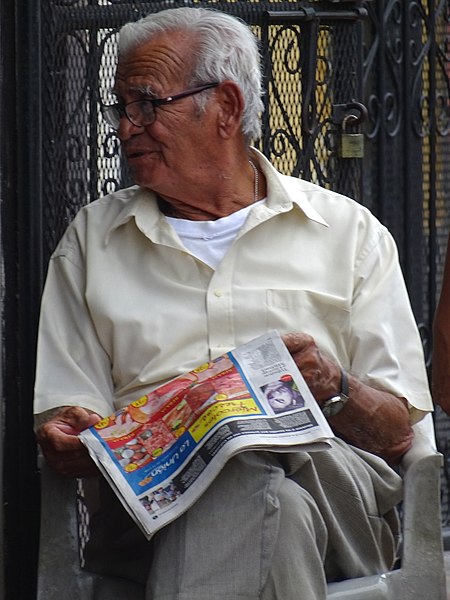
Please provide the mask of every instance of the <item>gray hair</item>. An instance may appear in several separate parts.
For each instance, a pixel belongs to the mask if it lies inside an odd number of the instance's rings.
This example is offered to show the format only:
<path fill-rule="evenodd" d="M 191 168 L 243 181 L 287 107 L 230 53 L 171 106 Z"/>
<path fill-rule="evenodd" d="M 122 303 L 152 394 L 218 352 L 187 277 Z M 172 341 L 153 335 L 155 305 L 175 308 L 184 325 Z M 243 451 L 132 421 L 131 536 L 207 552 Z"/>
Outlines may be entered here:
<path fill-rule="evenodd" d="M 247 141 L 259 139 L 261 132 L 260 115 L 263 111 L 262 94 L 262 79 L 258 41 L 249 28 L 243 21 L 235 17 L 213 9 L 188 7 L 181 7 L 150 14 L 136 22 L 130 22 L 121 28 L 119 36 L 119 57 L 149 41 L 156 34 L 179 30 L 194 34 L 198 46 L 193 51 L 194 64 L 189 85 L 198 85 L 215 81 L 231 80 L 239 86 L 244 98 L 244 106 L 241 129 Z M 208 93 L 195 97 L 199 109 L 204 110 L 208 97 Z"/>

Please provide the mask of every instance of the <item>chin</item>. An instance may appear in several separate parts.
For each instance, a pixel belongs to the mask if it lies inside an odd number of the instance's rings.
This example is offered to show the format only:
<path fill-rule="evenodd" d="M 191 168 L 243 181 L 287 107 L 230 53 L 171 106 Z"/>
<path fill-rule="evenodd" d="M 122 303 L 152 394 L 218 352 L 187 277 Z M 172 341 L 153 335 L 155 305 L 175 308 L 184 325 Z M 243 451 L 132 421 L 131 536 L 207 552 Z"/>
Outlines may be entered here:
<path fill-rule="evenodd" d="M 135 169 L 130 169 L 131 175 L 134 182 L 141 187 L 156 191 L 158 178 L 150 176 L 149 172 L 142 172 L 141 168 L 140 170 Z"/>
<path fill-rule="evenodd" d="M 158 176 L 159 167 L 155 164 L 154 160 L 148 160 L 148 156 L 144 156 L 140 158 L 134 158 L 128 161 L 128 167 L 134 181 L 139 185 L 143 187 L 151 187 L 160 177 L 160 175 Z"/>

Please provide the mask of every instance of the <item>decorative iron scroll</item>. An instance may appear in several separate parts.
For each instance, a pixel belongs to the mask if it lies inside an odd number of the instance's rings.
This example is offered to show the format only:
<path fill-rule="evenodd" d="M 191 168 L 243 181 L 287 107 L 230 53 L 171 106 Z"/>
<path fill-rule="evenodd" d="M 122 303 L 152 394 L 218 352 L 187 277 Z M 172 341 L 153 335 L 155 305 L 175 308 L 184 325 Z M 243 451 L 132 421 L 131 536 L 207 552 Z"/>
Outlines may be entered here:
<path fill-rule="evenodd" d="M 383 0 L 374 2 L 206 1 L 163 0 L 151 2 L 111 0 L 41 0 L 42 32 L 43 143 L 42 154 L 43 255 L 45 262 L 65 228 L 81 206 L 128 183 L 129 179 L 121 160 L 118 139 L 101 119 L 100 104 L 108 101 L 115 70 L 117 29 L 125 22 L 164 8 L 180 6 L 211 6 L 243 18 L 260 38 L 267 90 L 263 120 L 263 136 L 256 143 L 281 171 L 300 176 L 352 196 L 370 208 L 394 234 L 416 318 L 419 322 L 428 364 L 431 360 L 431 324 L 440 284 L 449 225 L 450 179 L 450 125 L 449 60 L 450 2 L 442 0 L 432 3 L 422 0 Z M 339 154 L 343 117 L 342 109 L 359 103 L 367 108 L 367 119 L 353 125 L 352 133 L 364 133 L 364 159 L 342 159 Z"/>
<path fill-rule="evenodd" d="M 357 160 L 341 161 L 337 152 L 339 125 L 332 120 L 333 104 L 360 98 L 359 60 L 360 32 L 359 21 L 368 12 L 357 3 L 299 2 L 186 2 L 174 1 L 146 2 L 43 0 L 42 5 L 44 28 L 43 82 L 45 95 L 43 123 L 46 134 L 43 145 L 43 179 L 45 257 L 49 255 L 68 223 L 82 205 L 127 184 L 129 180 L 122 162 L 117 137 L 101 119 L 100 104 L 111 100 L 108 90 L 112 87 L 116 58 L 116 32 L 124 22 L 170 6 L 212 6 L 239 16 L 248 22 L 262 41 L 262 54 L 269 93 L 265 96 L 264 135 L 256 144 L 271 158 L 280 170 L 307 178 L 357 198 L 361 196 L 361 165 Z"/>
<path fill-rule="evenodd" d="M 450 2 L 446 1 L 428 2 L 417 0 L 406 2 L 399 0 L 369 4 L 369 25 L 365 30 L 365 55 L 364 76 L 365 102 L 369 111 L 369 122 L 367 128 L 367 161 L 364 167 L 364 193 L 370 206 L 393 233 L 396 239 L 409 292 L 422 337 L 427 364 L 431 370 L 432 324 L 437 296 L 439 292 L 449 227 L 450 171 L 449 121 L 450 117 L 449 70 Z M 450 418 L 438 409 L 435 417 L 438 444 L 442 452 L 448 457 L 448 440 L 450 436 Z M 450 521 L 449 492 L 449 468 L 447 458 L 443 476 L 443 522 L 448 525 Z"/>
<path fill-rule="evenodd" d="M 100 103 L 108 100 L 115 70 L 117 30 L 123 23 L 164 8 L 189 5 L 214 7 L 243 18 L 262 40 L 262 55 L 268 92 L 265 97 L 264 134 L 257 144 L 281 171 L 315 181 L 353 197 L 369 207 L 394 234 L 416 318 L 419 323 L 428 365 L 431 361 L 431 325 L 441 278 L 449 225 L 450 181 L 450 95 L 449 90 L 450 0 L 320 1 L 203 1 L 159 0 L 151 2 L 112 0 L 41 0 L 42 36 L 42 189 L 35 191 L 42 197 L 43 215 L 43 254 L 45 263 L 66 226 L 81 206 L 128 183 L 128 176 L 120 158 L 119 142 L 100 117 Z M 364 159 L 342 159 L 338 150 L 342 129 L 341 107 L 359 103 L 367 108 L 367 120 L 353 124 L 352 133 L 364 133 Z M 438 437 L 445 451 L 450 429 L 445 415 L 438 413 Z M 444 502 L 444 522 L 450 521 L 448 501 Z M 450 468 L 445 471 L 444 484 L 448 485 Z"/>

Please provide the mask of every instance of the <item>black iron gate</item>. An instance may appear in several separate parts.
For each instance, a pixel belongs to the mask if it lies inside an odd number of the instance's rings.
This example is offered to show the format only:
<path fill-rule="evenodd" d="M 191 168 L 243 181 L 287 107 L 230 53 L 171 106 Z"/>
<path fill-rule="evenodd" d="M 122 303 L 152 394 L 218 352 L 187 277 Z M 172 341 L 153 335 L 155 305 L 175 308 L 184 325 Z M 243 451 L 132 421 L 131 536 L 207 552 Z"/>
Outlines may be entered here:
<path fill-rule="evenodd" d="M 431 326 L 440 285 L 450 220 L 449 210 L 450 204 L 450 96 L 449 92 L 450 58 L 450 1 L 411 0 L 407 2 L 400 1 L 367 3 L 369 17 L 364 33 L 365 44 L 364 75 L 364 101 L 368 109 L 369 119 L 366 129 L 366 150 L 363 169 L 363 200 L 392 231 L 398 244 L 402 265 L 416 318 L 421 331 L 428 365 L 431 366 Z M 435 419 L 438 445 L 446 457 L 442 482 L 443 524 L 448 527 L 450 523 L 449 485 L 450 477 L 450 419 L 438 408 Z"/>
<path fill-rule="evenodd" d="M 394 232 L 415 313 L 420 325 L 428 358 L 431 325 L 449 224 L 447 190 L 450 185 L 448 121 L 449 117 L 448 64 L 449 1 L 405 0 L 243 1 L 160 0 L 149 2 L 114 0 L 42 0 L 38 3 L 2 0 L 2 27 L 14 16 L 15 51 L 2 50 L 17 67 L 8 71 L 16 94 L 2 102 L 2 130 L 11 132 L 12 120 L 17 127 L 10 134 L 16 165 L 2 184 L 2 220 L 6 276 L 5 298 L 7 367 L 4 388 L 6 424 L 5 437 L 6 589 L 10 599 L 33 598 L 35 570 L 38 499 L 34 441 L 30 430 L 35 338 L 40 294 L 48 258 L 65 228 L 81 206 L 129 181 L 121 160 L 117 139 L 101 119 L 100 103 L 107 100 L 114 73 L 116 29 L 124 22 L 163 8 L 185 5 L 210 6 L 235 14 L 249 23 L 260 38 L 268 92 L 265 98 L 264 134 L 257 144 L 281 171 L 309 179 L 351 196 L 370 208 Z M 443 445 L 448 432 L 447 417 L 438 417 Z M 448 493 L 444 485 L 445 523 L 448 519 Z M 353 134 L 349 150 L 342 141 Z"/>
<path fill-rule="evenodd" d="M 352 110 L 351 101 L 362 97 L 362 48 L 360 20 L 368 11 L 347 1 L 344 6 L 331 3 L 273 2 L 192 2 L 163 0 L 150 2 L 42 2 L 42 28 L 45 34 L 42 40 L 42 117 L 43 131 L 42 146 L 44 237 L 44 263 L 68 223 L 80 206 L 124 184 L 124 177 L 116 137 L 101 119 L 99 102 L 107 101 L 114 71 L 116 30 L 126 21 L 165 7 L 190 4 L 213 6 L 241 17 L 252 26 L 261 39 L 269 93 L 265 99 L 264 136 L 259 145 L 281 170 L 325 183 L 353 196 L 361 197 L 360 163 L 353 160 L 339 161 L 337 154 L 337 132 L 346 114 Z M 361 117 L 357 106 L 355 118 Z"/>

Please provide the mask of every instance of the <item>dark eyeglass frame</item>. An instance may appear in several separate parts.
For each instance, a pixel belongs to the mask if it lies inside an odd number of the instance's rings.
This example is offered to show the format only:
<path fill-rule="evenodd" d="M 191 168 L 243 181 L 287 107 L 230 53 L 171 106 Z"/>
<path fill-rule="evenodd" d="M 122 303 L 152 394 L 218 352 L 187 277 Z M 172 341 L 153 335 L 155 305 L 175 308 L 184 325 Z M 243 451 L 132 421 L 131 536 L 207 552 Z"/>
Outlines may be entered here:
<path fill-rule="evenodd" d="M 102 113 L 105 120 L 113 129 L 117 130 L 120 124 L 120 120 L 125 117 L 135 126 L 140 127 L 144 127 L 152 124 L 156 118 L 156 113 L 155 109 L 162 105 L 166 105 L 186 97 L 197 94 L 211 88 L 219 86 L 219 82 L 212 82 L 163 98 L 146 98 L 130 102 L 124 105 L 117 103 L 110 105 L 102 105 Z M 141 107 L 138 113 L 139 119 L 134 115 L 130 115 L 127 109 L 132 105 Z M 147 111 L 143 107 L 151 108 L 151 112 L 146 116 Z"/>

